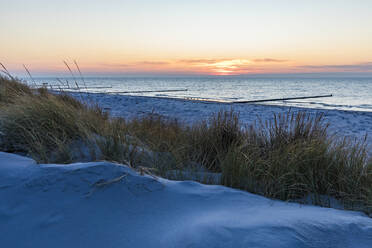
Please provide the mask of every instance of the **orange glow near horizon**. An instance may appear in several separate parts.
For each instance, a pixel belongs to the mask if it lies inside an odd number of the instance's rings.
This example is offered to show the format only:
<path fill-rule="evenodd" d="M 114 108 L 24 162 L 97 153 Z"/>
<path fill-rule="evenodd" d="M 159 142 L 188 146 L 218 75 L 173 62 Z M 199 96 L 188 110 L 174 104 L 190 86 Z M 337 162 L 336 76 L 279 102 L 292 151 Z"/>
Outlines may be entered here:
<path fill-rule="evenodd" d="M 191 75 L 209 75 L 220 76 L 237 75 L 260 74 L 303 73 L 340 72 L 359 72 L 372 72 L 372 62 L 367 62 L 345 65 L 341 64 L 337 65 L 310 65 L 297 63 L 289 60 L 268 58 L 256 59 L 249 59 L 236 58 L 232 59 L 190 59 L 168 60 L 156 60 L 132 61 L 123 63 L 119 62 L 111 63 L 96 63 L 84 61 L 76 61 L 84 74 L 111 74 L 134 75 Z M 44 62 L 25 64 L 31 73 L 42 74 L 69 74 L 68 70 L 62 61 L 60 63 Z M 9 65 L 5 64 L 9 71 L 21 74 L 25 72 L 22 64 L 13 63 Z M 74 60 L 66 60 L 70 67 L 75 69 Z"/>
<path fill-rule="evenodd" d="M 189 74 L 212 75 L 234 75 L 254 73 L 265 73 L 285 71 L 284 69 L 280 70 L 280 66 L 284 67 L 288 66 L 288 63 L 271 59 L 260 59 L 260 62 L 254 62 L 254 60 L 242 59 L 183 59 L 179 60 L 134 61 L 123 63 L 118 62 L 114 63 L 90 63 L 78 61 L 77 62 L 82 70 L 88 73 L 92 72 L 109 73 L 120 73 L 139 74 L 144 73 L 167 74 Z M 67 68 L 62 61 L 58 64 L 54 63 L 43 63 L 25 64 L 32 71 L 42 71 L 51 73 L 60 72 L 66 72 Z M 9 70 L 23 70 L 23 64 L 18 64 L 13 63 Z M 74 67 L 74 60 L 67 60 L 67 63 L 71 64 L 71 67 Z"/>

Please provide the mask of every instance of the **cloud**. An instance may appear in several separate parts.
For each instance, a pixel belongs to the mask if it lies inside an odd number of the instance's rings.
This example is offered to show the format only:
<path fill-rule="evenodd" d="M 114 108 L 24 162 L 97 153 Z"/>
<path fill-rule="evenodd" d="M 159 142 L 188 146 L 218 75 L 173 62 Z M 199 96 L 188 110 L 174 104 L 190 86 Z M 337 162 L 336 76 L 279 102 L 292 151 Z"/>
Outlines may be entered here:
<path fill-rule="evenodd" d="M 252 60 L 253 62 L 262 63 L 260 62 L 271 63 L 278 63 L 287 62 L 288 60 L 279 59 L 267 58 L 264 58 L 260 59 L 256 59 Z"/>
<path fill-rule="evenodd" d="M 101 66 L 108 67 L 115 67 L 124 68 L 135 67 L 139 65 L 142 65 L 147 66 L 145 65 L 153 66 L 162 65 L 166 65 L 171 64 L 167 61 L 138 61 L 140 62 L 126 63 L 106 63 L 100 64 Z"/>
<path fill-rule="evenodd" d="M 176 61 L 176 63 L 182 64 L 186 66 L 190 66 L 198 69 L 195 70 L 201 70 L 205 72 L 220 75 L 235 75 L 248 73 L 255 72 L 259 72 L 263 71 L 267 67 L 266 63 L 279 63 L 287 61 L 287 60 L 269 58 L 253 59 L 236 58 L 232 59 L 231 58 L 227 59 L 226 58 L 222 59 L 185 59 Z"/>
<path fill-rule="evenodd" d="M 99 66 L 108 67 L 130 67 L 134 66 L 132 64 L 122 63 L 103 63 L 99 64 Z"/>
<path fill-rule="evenodd" d="M 235 74 L 239 73 L 241 67 L 243 67 L 251 64 L 253 63 L 249 60 L 245 59 L 222 59 L 218 60 L 198 60 L 198 63 L 192 64 L 192 66 L 195 66 L 214 73 L 221 75 L 226 75 Z"/>
<path fill-rule="evenodd" d="M 223 61 L 227 61 L 240 60 L 249 61 L 259 63 L 279 63 L 286 62 L 289 60 L 281 59 L 267 58 L 249 59 L 239 59 L 225 58 L 223 59 L 188 59 L 178 60 L 177 62 L 181 63 L 192 64 L 205 63 L 209 64 L 218 63 Z"/>
<path fill-rule="evenodd" d="M 192 64 L 198 64 L 203 63 L 210 64 L 218 62 L 219 61 L 226 60 L 228 59 L 218 59 L 220 60 L 214 59 L 184 59 L 176 61 L 179 63 Z"/>
<path fill-rule="evenodd" d="M 150 71 L 154 72 L 163 71 L 172 72 L 180 70 L 181 71 L 191 71 L 196 73 L 222 75 L 233 75 L 264 71 L 265 68 L 272 67 L 271 63 L 280 63 L 288 60 L 269 58 L 248 59 L 240 58 L 222 58 L 218 59 L 214 58 L 194 58 L 192 59 L 164 60 L 155 61 L 149 60 L 128 62 L 128 63 L 105 64 L 104 66 L 107 67 L 117 68 L 123 71 Z"/>
<path fill-rule="evenodd" d="M 167 61 L 141 61 L 139 62 L 135 63 L 138 65 L 166 65 L 170 63 Z"/>
<path fill-rule="evenodd" d="M 318 70 L 345 71 L 372 71 L 372 62 L 363 62 L 361 63 L 352 64 L 332 65 L 307 65 L 297 66 L 297 68 L 304 69 Z"/>

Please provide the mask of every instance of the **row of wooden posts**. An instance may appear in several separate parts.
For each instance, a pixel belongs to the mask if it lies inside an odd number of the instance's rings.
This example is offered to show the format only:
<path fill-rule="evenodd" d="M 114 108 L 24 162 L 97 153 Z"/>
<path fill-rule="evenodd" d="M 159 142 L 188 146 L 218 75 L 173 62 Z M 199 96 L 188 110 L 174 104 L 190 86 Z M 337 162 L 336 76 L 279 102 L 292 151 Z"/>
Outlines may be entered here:
<path fill-rule="evenodd" d="M 329 94 L 324 95 L 305 96 L 293 97 L 278 98 L 262 99 L 257 100 L 239 101 L 223 101 L 226 103 L 237 103 L 241 104 L 246 103 L 246 104 L 253 103 L 258 103 L 276 101 L 298 100 L 302 99 L 323 98 L 327 97 L 331 97 L 334 95 L 330 94 Z M 153 90 L 131 91 L 115 91 L 105 92 L 103 93 L 114 94 L 119 94 L 142 93 L 149 93 L 176 92 L 184 92 L 189 90 L 187 89 L 168 89 L 164 90 Z M 40 87 L 48 87 L 48 86 L 52 88 L 69 90 L 79 90 L 84 89 L 82 90 L 95 89 L 108 89 L 113 87 L 111 86 L 106 86 L 84 87 L 79 88 L 77 87 L 73 88 L 67 87 L 63 87 L 61 88 L 60 85 L 49 85 L 46 83 L 42 83 L 44 84 Z M 221 101 L 208 99 L 192 98 L 186 98 L 184 99 L 193 101 L 212 102 L 223 102 Z M 86 93 L 88 92 L 83 92 Z"/>

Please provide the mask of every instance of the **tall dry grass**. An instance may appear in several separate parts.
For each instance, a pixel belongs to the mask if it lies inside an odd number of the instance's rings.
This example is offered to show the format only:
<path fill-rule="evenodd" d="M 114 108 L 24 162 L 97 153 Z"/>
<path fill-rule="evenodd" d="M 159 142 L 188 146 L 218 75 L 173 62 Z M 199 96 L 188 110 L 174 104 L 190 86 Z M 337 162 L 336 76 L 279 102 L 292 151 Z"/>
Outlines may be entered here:
<path fill-rule="evenodd" d="M 248 191 L 283 200 L 303 200 L 307 197 L 311 197 L 311 201 L 317 205 L 330 206 L 332 200 L 336 199 L 347 209 L 363 209 L 368 212 L 372 212 L 372 164 L 368 157 L 366 147 L 364 143 L 345 138 L 341 139 L 331 135 L 327 131 L 328 125 L 324 123 L 322 115 L 313 116 L 305 113 L 275 115 L 272 121 L 256 126 L 250 126 L 246 142 L 243 146 L 232 147 L 222 164 L 223 170 L 223 184 L 231 187 L 240 188 Z"/>
<path fill-rule="evenodd" d="M 73 161 L 73 155 L 70 149 L 73 142 L 83 142 L 87 147 L 94 134 L 99 134 L 108 119 L 106 115 L 98 108 L 84 106 L 78 101 L 66 95 L 54 95 L 41 90 L 28 95 L 23 95 L 13 98 L 12 103 L 2 107 L 0 114 L 0 126 L 2 134 L 1 141 L 1 148 L 6 151 L 26 153 L 33 157 L 40 162 L 69 162 Z"/>
<path fill-rule="evenodd" d="M 13 102 L 21 96 L 31 95 L 32 93 L 31 89 L 27 86 L 23 84 L 16 80 L 16 79 L 12 78 L 2 77 L 0 74 L 0 107 L 5 105 L 8 104 L 15 103 Z"/>

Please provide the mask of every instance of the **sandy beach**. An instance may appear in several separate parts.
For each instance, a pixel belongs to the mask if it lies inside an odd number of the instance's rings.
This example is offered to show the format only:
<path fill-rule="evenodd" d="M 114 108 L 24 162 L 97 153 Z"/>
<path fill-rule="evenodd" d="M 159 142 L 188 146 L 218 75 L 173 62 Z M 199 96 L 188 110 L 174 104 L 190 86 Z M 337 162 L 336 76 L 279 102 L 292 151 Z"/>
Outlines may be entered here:
<path fill-rule="evenodd" d="M 100 106 L 112 116 L 117 117 L 133 118 L 147 115 L 153 113 L 161 115 L 167 118 L 177 118 L 177 120 L 187 123 L 191 123 L 197 121 L 207 118 L 220 110 L 228 110 L 232 109 L 240 114 L 240 119 L 243 124 L 251 124 L 260 119 L 264 121 L 272 119 L 274 114 L 283 113 L 290 111 L 294 112 L 303 111 L 314 114 L 323 113 L 326 122 L 330 124 L 329 130 L 338 135 L 359 139 L 363 139 L 367 134 L 367 143 L 372 146 L 372 112 L 333 110 L 290 107 L 258 104 L 237 104 L 215 103 L 210 103 L 178 99 L 174 99 L 155 97 L 135 96 L 106 94 L 91 94 L 87 95 L 74 93 L 75 97 L 96 103 Z"/>

